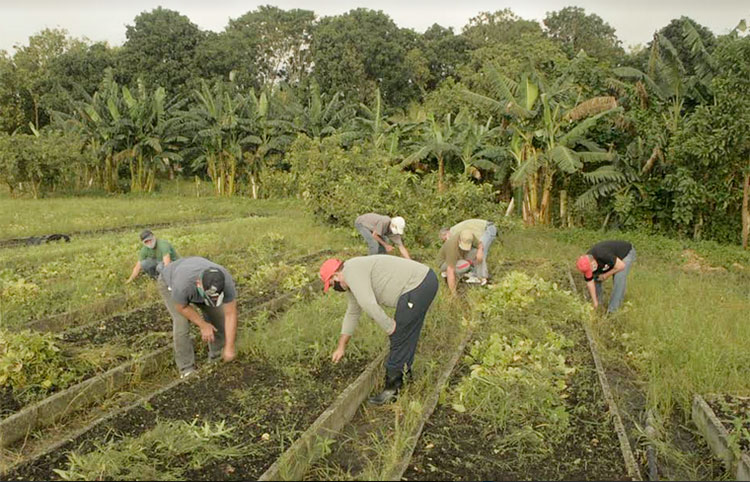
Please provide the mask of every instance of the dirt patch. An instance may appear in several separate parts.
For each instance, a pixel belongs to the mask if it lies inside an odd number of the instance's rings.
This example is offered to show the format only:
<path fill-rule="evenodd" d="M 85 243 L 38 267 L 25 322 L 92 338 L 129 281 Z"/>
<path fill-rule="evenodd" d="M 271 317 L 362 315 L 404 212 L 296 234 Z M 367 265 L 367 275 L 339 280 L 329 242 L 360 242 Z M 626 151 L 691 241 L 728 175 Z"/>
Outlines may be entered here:
<path fill-rule="evenodd" d="M 687 249 L 682 252 L 681 256 L 683 260 L 682 270 L 688 272 L 711 273 L 727 273 L 726 269 L 722 267 L 716 267 L 711 265 L 703 258 L 694 251 L 695 250 Z"/>

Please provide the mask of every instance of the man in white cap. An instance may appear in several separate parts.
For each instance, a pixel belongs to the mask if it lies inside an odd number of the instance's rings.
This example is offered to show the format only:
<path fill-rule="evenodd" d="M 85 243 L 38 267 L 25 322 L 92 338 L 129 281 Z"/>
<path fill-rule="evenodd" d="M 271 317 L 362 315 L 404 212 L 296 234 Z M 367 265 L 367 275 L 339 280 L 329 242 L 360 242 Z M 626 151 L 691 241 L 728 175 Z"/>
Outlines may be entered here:
<path fill-rule="evenodd" d="M 458 233 L 451 235 L 441 248 L 438 255 L 438 263 L 447 280 L 448 285 L 452 295 L 457 295 L 457 275 L 461 276 L 466 273 L 477 260 L 477 255 L 481 242 L 470 229 L 464 229 Z"/>
<path fill-rule="evenodd" d="M 471 231 L 480 242 L 476 254 L 476 262 L 472 267 L 467 282 L 472 283 L 478 283 L 484 285 L 487 283 L 489 276 L 487 261 L 491 247 L 497 235 L 497 229 L 493 222 L 482 219 L 469 219 L 456 224 L 449 228 L 442 228 L 440 231 L 440 239 L 444 242 L 448 240 L 452 235 L 458 234 L 462 231 L 467 230 Z"/>
<path fill-rule="evenodd" d="M 403 257 L 407 259 L 411 259 L 408 251 L 403 243 L 402 236 L 405 230 L 405 221 L 403 217 L 391 217 L 374 213 L 369 213 L 358 216 L 355 221 L 355 227 L 360 233 L 365 240 L 368 246 L 368 255 L 392 253 L 394 247 L 385 240 L 387 239 L 398 247 L 400 252 Z"/>

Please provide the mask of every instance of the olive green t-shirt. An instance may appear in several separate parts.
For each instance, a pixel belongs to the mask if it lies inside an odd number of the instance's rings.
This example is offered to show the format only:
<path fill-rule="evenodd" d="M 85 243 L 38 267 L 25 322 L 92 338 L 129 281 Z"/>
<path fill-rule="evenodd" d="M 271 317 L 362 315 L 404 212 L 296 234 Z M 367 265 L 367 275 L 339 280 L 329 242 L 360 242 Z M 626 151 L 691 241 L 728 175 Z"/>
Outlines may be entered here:
<path fill-rule="evenodd" d="M 172 262 L 180 258 L 179 257 L 174 247 L 167 240 L 157 239 L 155 246 L 153 249 L 143 245 L 139 252 L 139 262 L 148 259 L 155 259 L 160 262 L 166 254 L 169 254 Z"/>
<path fill-rule="evenodd" d="M 447 266 L 455 266 L 459 259 L 463 259 L 463 258 L 467 252 L 463 251 L 459 248 L 460 232 L 451 235 L 441 248 L 438 255 L 438 266 L 445 262 Z M 474 235 L 472 239 L 472 248 L 478 248 L 480 243 L 479 238 Z"/>
<path fill-rule="evenodd" d="M 450 228 L 450 235 L 458 234 L 464 230 L 469 230 L 480 240 L 487 227 L 489 221 L 480 219 L 469 219 L 458 223 Z"/>

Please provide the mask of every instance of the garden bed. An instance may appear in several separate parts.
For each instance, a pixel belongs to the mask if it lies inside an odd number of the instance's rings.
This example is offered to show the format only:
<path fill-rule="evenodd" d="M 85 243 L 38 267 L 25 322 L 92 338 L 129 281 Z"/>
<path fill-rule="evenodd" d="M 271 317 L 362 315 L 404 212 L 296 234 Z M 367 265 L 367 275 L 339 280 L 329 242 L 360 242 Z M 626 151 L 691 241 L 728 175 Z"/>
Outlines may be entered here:
<path fill-rule="evenodd" d="M 232 444 L 251 448 L 248 454 L 233 459 L 212 462 L 184 473 L 184 478 L 191 480 L 244 480 L 258 478 L 334 398 L 335 394 L 351 383 L 368 363 L 365 353 L 335 366 L 327 362 L 280 367 L 278 363 L 261 357 L 253 357 L 225 365 L 219 365 L 153 398 L 144 404 L 93 428 L 82 435 L 40 458 L 17 467 L 3 477 L 7 480 L 57 480 L 61 477 L 53 469 L 72 470 L 67 453 L 74 451 L 77 457 L 100 450 L 108 443 L 116 444 L 127 437 L 136 437 L 154 428 L 159 421 L 176 420 L 223 423 L 232 428 Z M 104 477 L 118 478 L 122 476 L 122 471 Z"/>
<path fill-rule="evenodd" d="M 581 323 L 584 312 L 574 306 L 575 300 L 549 285 L 534 286 L 521 279 L 520 285 L 508 283 L 506 293 L 498 293 L 495 301 L 478 309 L 486 317 L 465 357 L 451 379 L 444 399 L 428 422 L 404 478 L 409 480 L 624 479 L 628 478 L 613 425 L 598 381 L 593 359 Z M 514 304 L 514 293 L 532 294 L 532 299 L 521 302 L 518 309 L 502 306 Z M 545 308 L 538 300 L 545 297 L 548 292 L 556 301 Z M 560 303 L 571 304 L 568 314 Z M 495 403 L 500 411 L 488 410 Z M 505 319 L 492 321 L 499 315 Z M 504 280 L 497 289 L 503 290 Z"/>
<path fill-rule="evenodd" d="M 750 480 L 750 397 L 743 397 L 724 394 L 712 394 L 704 398 L 699 395 L 694 396 L 692 411 L 693 421 L 717 458 L 723 461 L 725 470 L 738 480 Z"/>

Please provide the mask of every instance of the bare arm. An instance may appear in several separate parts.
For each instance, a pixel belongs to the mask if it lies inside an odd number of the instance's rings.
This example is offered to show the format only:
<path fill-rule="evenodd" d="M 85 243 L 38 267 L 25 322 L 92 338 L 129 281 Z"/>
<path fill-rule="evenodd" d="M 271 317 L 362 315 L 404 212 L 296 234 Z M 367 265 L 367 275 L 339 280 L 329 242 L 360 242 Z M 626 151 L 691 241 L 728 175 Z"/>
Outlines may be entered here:
<path fill-rule="evenodd" d="M 484 256 L 484 248 L 483 243 L 480 242 L 478 249 L 477 248 L 476 261 L 478 263 L 482 263 Z"/>
<path fill-rule="evenodd" d="M 386 249 L 386 252 L 390 253 L 393 249 L 393 246 L 390 245 L 383 240 L 383 239 L 377 232 L 373 231 L 372 234 L 374 239 Z"/>
<path fill-rule="evenodd" d="M 446 271 L 447 276 L 447 280 L 450 291 L 453 296 L 457 296 L 457 282 L 456 278 L 455 265 L 448 265 Z"/>
<path fill-rule="evenodd" d="M 598 298 L 597 300 L 595 281 L 592 279 L 591 281 L 587 281 L 587 288 L 591 298 L 594 308 L 598 308 Z"/>
<path fill-rule="evenodd" d="M 237 329 L 237 304 L 236 299 L 223 305 L 225 320 L 225 345 L 222 353 L 224 361 L 232 361 L 236 356 L 236 352 L 235 345 Z"/>
<path fill-rule="evenodd" d="M 607 279 L 624 270 L 626 267 L 625 263 L 619 258 L 616 258 L 615 264 L 611 270 L 599 276 L 599 279 L 602 281 Z"/>
<path fill-rule="evenodd" d="M 140 259 L 135 265 L 132 272 L 130 276 L 126 281 L 126 283 L 130 283 L 131 282 L 137 277 L 141 270 L 141 266 Z"/>
<path fill-rule="evenodd" d="M 331 358 L 333 363 L 337 363 L 344 357 L 346 347 L 351 337 L 351 335 L 341 334 L 339 338 L 337 349 L 333 353 Z"/>
<path fill-rule="evenodd" d="M 175 303 L 177 311 L 194 324 L 199 327 L 203 341 L 210 342 L 214 341 L 214 333 L 217 329 L 212 325 L 204 321 L 200 314 L 193 308 L 189 305 L 184 305 L 177 303 Z"/>
<path fill-rule="evenodd" d="M 410 255 L 408 251 L 405 246 L 405 245 L 402 244 L 398 246 L 400 252 L 402 256 L 403 257 L 407 259 L 411 259 Z"/>

